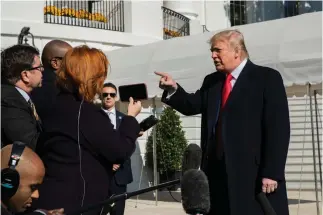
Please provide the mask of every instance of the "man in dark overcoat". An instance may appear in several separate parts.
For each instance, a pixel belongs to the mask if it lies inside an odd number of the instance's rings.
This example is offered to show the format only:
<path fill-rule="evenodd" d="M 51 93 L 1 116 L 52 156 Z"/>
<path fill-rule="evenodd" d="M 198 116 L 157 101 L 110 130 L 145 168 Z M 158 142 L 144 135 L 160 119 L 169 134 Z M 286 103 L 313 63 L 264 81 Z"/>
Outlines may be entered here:
<path fill-rule="evenodd" d="M 264 192 L 278 215 L 289 215 L 285 176 L 285 168 L 290 136 L 290 123 L 287 96 L 280 73 L 274 69 L 253 64 L 249 58 L 242 33 L 236 30 L 226 30 L 216 34 L 210 39 L 212 57 L 217 71 L 206 76 L 200 89 L 193 93 L 188 93 L 166 73 L 160 72 L 154 72 L 160 76 L 160 87 L 164 90 L 162 101 L 185 115 L 191 115 L 202 114 L 201 131 L 201 147 L 203 151 L 202 165 L 201 167 L 208 177 L 211 197 L 211 208 L 210 215 L 259 215 L 264 214 L 261 205 L 257 199 L 259 193 Z"/>

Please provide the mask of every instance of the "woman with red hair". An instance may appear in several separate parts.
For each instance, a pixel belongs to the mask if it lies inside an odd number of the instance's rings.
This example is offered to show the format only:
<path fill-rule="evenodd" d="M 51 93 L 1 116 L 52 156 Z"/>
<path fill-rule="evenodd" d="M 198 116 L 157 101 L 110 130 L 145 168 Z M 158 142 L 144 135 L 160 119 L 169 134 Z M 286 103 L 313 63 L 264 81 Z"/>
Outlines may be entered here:
<path fill-rule="evenodd" d="M 64 58 L 60 69 L 57 74 L 57 84 L 60 91 L 56 99 L 51 115 L 42 120 L 44 131 L 39 140 L 37 151 L 41 157 L 46 167 L 46 173 L 43 184 L 39 187 L 40 197 L 33 206 L 39 208 L 48 209 L 63 208 L 67 214 L 78 209 L 83 206 L 99 202 L 109 197 L 108 189 L 112 173 L 112 164 L 121 163 L 132 155 L 135 149 L 135 143 L 140 131 L 139 124 L 135 118 L 141 110 L 141 103 L 131 100 L 128 107 L 128 115 L 124 116 L 117 131 L 113 127 L 108 116 L 97 106 L 93 104 L 95 97 L 101 90 L 108 71 L 108 61 L 104 53 L 98 49 L 81 46 L 69 50 Z M 83 214 L 100 214 L 100 208 Z"/>

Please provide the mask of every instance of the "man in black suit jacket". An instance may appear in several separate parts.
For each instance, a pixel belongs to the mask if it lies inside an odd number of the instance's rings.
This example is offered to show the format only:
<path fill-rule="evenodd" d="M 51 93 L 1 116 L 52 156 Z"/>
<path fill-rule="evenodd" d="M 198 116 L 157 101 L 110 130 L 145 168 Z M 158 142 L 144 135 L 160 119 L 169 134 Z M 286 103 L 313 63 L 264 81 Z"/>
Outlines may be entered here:
<path fill-rule="evenodd" d="M 42 85 L 43 86 L 32 91 L 31 96 L 34 103 L 37 108 L 37 111 L 40 117 L 43 118 L 51 114 L 57 94 L 58 94 L 58 89 L 56 86 L 56 74 L 62 63 L 62 60 L 65 55 L 72 47 L 71 45 L 64 41 L 60 40 L 52 40 L 45 45 L 42 54 L 41 59 L 44 66 Z"/>
<path fill-rule="evenodd" d="M 290 124 L 287 98 L 282 78 L 278 71 L 273 69 L 256 65 L 250 62 L 243 36 L 238 30 L 227 30 L 216 34 L 210 40 L 212 57 L 217 71 L 205 77 L 202 87 L 193 94 L 188 93 L 166 73 L 156 72 L 156 74 L 161 76 L 160 87 L 165 90 L 162 97 L 162 101 L 171 106 L 183 114 L 188 115 L 202 114 L 201 131 L 201 147 L 203 151 L 202 169 L 208 176 L 211 198 L 211 210 L 209 214 L 224 215 L 238 215 L 242 214 L 255 215 L 264 214 L 256 197 L 258 193 L 264 192 L 278 215 L 289 215 L 284 171 L 287 156 L 290 134 Z"/>
<path fill-rule="evenodd" d="M 116 195 L 124 193 L 127 191 L 127 184 L 131 183 L 133 180 L 131 165 L 131 160 L 129 157 L 124 163 L 120 164 L 114 164 L 113 167 L 114 174 L 111 181 L 110 185 L 110 189 L 109 193 L 112 195 Z M 118 129 L 120 123 L 124 114 L 116 110 L 115 104 L 117 97 L 117 89 L 115 85 L 111 83 L 105 83 L 103 87 L 101 96 L 102 102 L 102 110 L 109 115 L 111 121 L 114 126 L 114 129 Z M 110 214 L 113 215 L 123 215 L 125 207 L 125 200 L 121 200 L 117 202 L 111 209 Z M 119 143 L 114 143 L 117 144 Z"/>
<path fill-rule="evenodd" d="M 42 75 L 43 67 L 40 60 L 38 50 L 32 46 L 24 45 L 15 45 L 6 49 L 1 52 L 1 76 L 2 80 L 1 87 L 1 137 L 2 147 L 15 141 L 20 141 L 26 143 L 30 148 L 35 149 L 38 137 L 42 130 L 41 123 L 34 104 L 30 98 L 30 94 L 33 89 L 41 86 L 42 80 Z"/>

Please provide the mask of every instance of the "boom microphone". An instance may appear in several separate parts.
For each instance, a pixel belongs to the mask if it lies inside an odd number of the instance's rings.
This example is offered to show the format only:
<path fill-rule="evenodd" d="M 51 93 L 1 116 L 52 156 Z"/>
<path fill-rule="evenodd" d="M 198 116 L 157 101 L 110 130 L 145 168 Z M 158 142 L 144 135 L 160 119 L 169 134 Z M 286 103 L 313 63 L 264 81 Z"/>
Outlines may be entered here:
<path fill-rule="evenodd" d="M 182 174 L 184 174 L 187 170 L 194 169 L 199 169 L 201 164 L 202 155 L 202 151 L 200 147 L 196 144 L 189 144 L 185 151 L 184 151 L 182 163 Z"/>
<path fill-rule="evenodd" d="M 183 176 L 181 183 L 182 204 L 184 209 L 187 214 L 195 215 L 200 214 L 208 214 L 210 210 L 210 199 L 209 186 L 207 178 L 203 171 L 194 169 L 186 171 Z"/>

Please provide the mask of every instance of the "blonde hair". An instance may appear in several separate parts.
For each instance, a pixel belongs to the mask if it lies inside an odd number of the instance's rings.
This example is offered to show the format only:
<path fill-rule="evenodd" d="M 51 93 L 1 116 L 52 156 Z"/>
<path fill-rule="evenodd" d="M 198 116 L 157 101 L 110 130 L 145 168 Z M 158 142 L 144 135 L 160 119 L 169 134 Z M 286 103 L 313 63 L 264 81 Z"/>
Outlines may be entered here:
<path fill-rule="evenodd" d="M 209 41 L 209 44 L 213 46 L 216 41 L 222 41 L 227 42 L 229 43 L 231 48 L 236 48 L 236 47 L 240 48 L 242 52 L 244 57 L 249 57 L 249 56 L 245 43 L 243 35 L 239 30 L 226 30 L 215 34 Z"/>

